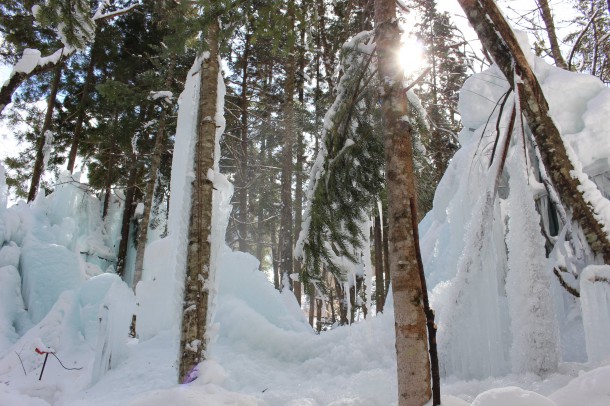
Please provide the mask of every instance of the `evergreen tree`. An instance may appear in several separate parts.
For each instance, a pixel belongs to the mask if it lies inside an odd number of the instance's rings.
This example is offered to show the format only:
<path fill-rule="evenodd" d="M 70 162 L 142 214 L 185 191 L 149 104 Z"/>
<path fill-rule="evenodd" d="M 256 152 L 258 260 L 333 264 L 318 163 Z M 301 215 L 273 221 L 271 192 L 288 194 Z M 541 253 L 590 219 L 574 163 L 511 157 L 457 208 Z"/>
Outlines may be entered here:
<path fill-rule="evenodd" d="M 572 70 L 577 68 L 578 71 L 590 74 L 599 78 L 606 84 L 610 83 L 610 62 L 608 58 L 610 54 L 610 39 L 606 34 L 610 28 L 610 14 L 605 12 L 607 9 L 607 4 L 605 0 L 583 1 L 575 1 L 576 8 L 580 11 L 581 15 L 576 17 L 575 22 L 580 28 L 566 37 L 566 41 L 572 44 L 572 48 L 567 58 L 568 69 Z"/>
<path fill-rule="evenodd" d="M 422 82 L 416 86 L 416 91 L 427 113 L 431 129 L 427 137 L 422 140 L 429 154 L 433 171 L 431 175 L 433 180 L 425 189 L 434 189 L 444 173 L 451 158 L 458 147 L 457 135 L 461 128 L 457 111 L 458 95 L 461 87 L 466 78 L 466 57 L 460 46 L 460 39 L 456 35 L 456 29 L 447 12 L 439 13 L 436 8 L 436 0 L 426 0 L 419 3 L 422 19 L 415 25 L 417 37 L 425 48 L 427 61 L 430 69 Z M 432 207 L 427 205 L 423 208 L 426 212 Z"/>

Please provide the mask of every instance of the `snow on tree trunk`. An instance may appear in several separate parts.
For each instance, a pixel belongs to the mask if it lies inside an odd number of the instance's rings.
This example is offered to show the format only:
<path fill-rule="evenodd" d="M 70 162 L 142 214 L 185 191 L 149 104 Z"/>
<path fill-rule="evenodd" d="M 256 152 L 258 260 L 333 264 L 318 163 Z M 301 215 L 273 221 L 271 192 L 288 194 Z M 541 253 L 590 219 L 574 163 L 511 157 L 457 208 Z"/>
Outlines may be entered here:
<path fill-rule="evenodd" d="M 515 148 L 510 173 L 508 204 L 509 217 L 507 243 L 508 253 L 508 272 L 506 286 L 509 308 L 511 332 L 513 339 L 511 349 L 512 368 L 515 373 L 533 372 L 539 375 L 555 371 L 559 361 L 558 328 L 551 291 L 551 271 L 547 266 L 545 254 L 545 241 L 540 230 L 540 216 L 536 209 L 533 195 L 527 183 L 522 150 Z"/>
<path fill-rule="evenodd" d="M 201 66 L 201 75 L 198 120 L 198 134 L 195 153 L 195 179 L 193 183 L 191 197 L 191 215 L 189 225 L 189 236 L 186 274 L 184 282 L 184 289 L 180 352 L 179 382 L 185 382 L 196 378 L 196 366 L 205 359 L 206 342 L 208 338 L 206 335 L 208 319 L 209 283 L 211 260 L 212 204 L 215 147 L 219 65 L 217 38 L 219 28 L 217 21 L 212 21 L 207 29 L 207 38 L 209 51 Z"/>
<path fill-rule="evenodd" d="M 600 361 L 610 357 L 610 347 L 609 343 L 610 331 L 610 266 L 590 265 L 584 269 L 580 277 L 580 291 L 581 297 L 582 315 L 585 333 L 587 355 L 590 362 Z"/>
<path fill-rule="evenodd" d="M 411 133 L 412 128 L 409 122 L 407 101 L 403 86 L 403 72 L 395 55 L 400 46 L 400 31 L 396 18 L 395 2 L 391 0 L 375 0 L 375 9 L 376 49 L 378 58 L 378 72 L 381 85 L 380 93 L 382 114 L 384 126 L 384 141 L 386 177 L 386 185 L 388 200 L 390 266 L 394 303 L 398 383 L 398 397 L 400 406 L 421 406 L 431 398 L 430 365 L 427 342 L 426 321 L 423 307 L 422 290 L 412 218 L 417 214 L 412 212 L 416 200 Z"/>

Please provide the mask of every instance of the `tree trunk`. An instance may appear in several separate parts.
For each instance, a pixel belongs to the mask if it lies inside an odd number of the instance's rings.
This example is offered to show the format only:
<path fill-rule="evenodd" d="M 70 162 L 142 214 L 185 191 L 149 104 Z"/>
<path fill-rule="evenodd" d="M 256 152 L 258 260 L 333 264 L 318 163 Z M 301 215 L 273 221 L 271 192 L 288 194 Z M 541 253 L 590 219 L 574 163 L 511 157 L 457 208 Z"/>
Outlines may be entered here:
<path fill-rule="evenodd" d="M 79 145 L 87 110 L 87 105 L 89 98 L 89 93 L 91 88 L 94 84 L 95 79 L 94 70 L 96 60 L 97 60 L 99 51 L 101 50 L 99 40 L 97 40 L 100 30 L 99 24 L 96 29 L 95 39 L 90 52 L 90 59 L 87 67 L 85 80 L 83 84 L 81 98 L 77 109 L 78 113 L 68 158 L 67 170 L 73 173 Z"/>
<path fill-rule="evenodd" d="M 316 330 L 319 334 L 321 332 L 322 326 L 321 317 L 322 319 L 322 300 L 320 299 L 316 299 L 316 313 L 317 321 Z"/>
<path fill-rule="evenodd" d="M 391 280 L 390 270 L 389 253 L 389 242 L 388 237 L 389 233 L 388 231 L 389 229 L 387 217 L 387 211 L 386 214 L 383 218 L 382 230 L 384 231 L 382 237 L 383 241 L 383 258 L 384 280 L 384 288 L 385 290 L 384 303 L 389 293 L 389 289 Z"/>
<path fill-rule="evenodd" d="M 337 320 L 335 308 L 335 299 L 333 295 L 333 291 L 332 286 L 328 291 L 328 302 L 330 306 L 331 316 L 331 324 L 334 324 Z M 328 279 L 326 271 L 323 271 L 323 279 L 326 280 Z M 332 277 L 333 279 L 333 283 L 334 281 L 334 277 Z"/>
<path fill-rule="evenodd" d="M 355 322 L 356 308 L 357 282 L 355 285 L 350 287 L 348 292 L 350 305 L 349 324 L 353 324 Z"/>
<path fill-rule="evenodd" d="M 289 0 L 287 15 L 290 30 L 286 54 L 286 69 L 283 146 L 282 153 L 281 199 L 280 242 L 280 260 L 281 278 L 280 282 L 281 290 L 292 289 L 290 282 L 290 276 L 293 272 L 293 257 L 292 250 L 293 246 L 292 219 L 292 189 L 293 161 L 292 161 L 295 127 L 294 101 L 296 70 L 294 54 L 294 29 L 295 13 L 294 0 Z"/>
<path fill-rule="evenodd" d="M 316 0 L 318 18 L 319 36 L 322 47 L 323 64 L 325 68 L 325 76 L 328 87 L 328 94 L 333 94 L 334 86 L 334 82 L 332 77 L 334 62 L 334 56 L 330 48 L 327 37 L 326 28 L 326 11 L 324 1 L 326 0 Z"/>
<path fill-rule="evenodd" d="M 114 144 L 114 136 L 111 134 L 109 142 L 109 145 L 106 150 L 107 160 L 106 171 L 107 169 L 106 175 L 105 186 L 104 184 L 105 195 L 102 213 L 102 218 L 105 219 L 108 213 L 111 195 L 112 193 L 112 184 L 114 176 L 113 173 L 113 168 L 115 155 Z M 113 115 L 113 123 L 112 125 L 113 129 L 116 129 L 118 122 L 118 112 L 115 108 Z"/>
<path fill-rule="evenodd" d="M 427 341 L 426 322 L 417 254 L 418 247 L 413 224 L 416 217 L 416 198 L 411 135 L 412 131 L 409 121 L 403 118 L 409 115 L 407 99 L 403 87 L 403 72 L 395 56 L 400 46 L 400 38 L 401 30 L 396 19 L 395 0 L 376 0 L 375 5 L 376 39 L 376 47 L 378 59 L 378 74 L 383 87 L 380 91 L 382 118 L 383 122 L 386 177 L 386 188 L 388 195 L 389 249 L 395 319 L 398 382 L 398 406 L 422 406 L 431 399 L 430 364 Z"/>
<path fill-rule="evenodd" d="M 264 217 L 264 207 L 261 200 L 262 194 L 259 189 L 259 197 L 257 211 L 257 232 L 256 253 L 256 257 L 259 261 L 259 263 L 263 264 L 263 252 L 265 235 L 266 223 Z M 264 131 L 261 135 L 261 151 L 266 151 L 266 135 Z"/>
<path fill-rule="evenodd" d="M 293 241 L 297 241 L 301 227 L 303 206 L 303 166 L 305 158 L 303 133 L 302 126 L 297 133 L 296 150 L 296 179 L 294 207 L 295 215 Z M 299 61 L 299 77 L 298 98 L 300 108 L 304 110 L 305 55 L 305 25 L 303 25 L 300 34 Z M 293 282 L 293 290 L 300 307 L 302 300 L 301 267 L 301 261 L 294 261 L 294 273 L 298 275 L 299 279 Z M 302 125 L 302 117 L 300 121 Z"/>
<path fill-rule="evenodd" d="M 277 222 L 273 221 L 270 226 L 271 230 L 271 246 L 272 266 L 274 275 L 274 286 L 276 290 L 281 290 L 281 285 L 280 276 L 281 270 L 279 264 L 280 261 L 278 253 L 278 248 L 279 242 L 277 241 L 276 230 L 276 223 Z"/>
<path fill-rule="evenodd" d="M 314 324 L 315 304 L 316 299 L 315 296 L 315 288 L 313 284 L 311 284 L 309 289 L 310 291 L 308 297 L 309 295 L 309 311 L 308 318 L 309 324 L 313 327 L 311 328 L 315 328 Z"/>
<path fill-rule="evenodd" d="M 537 0 L 540 10 L 542 18 L 545 24 L 548 37 L 551 49 L 551 53 L 554 60 L 557 66 L 563 69 L 567 69 L 567 65 L 561 53 L 559 45 L 555 28 L 554 21 L 548 1 L 549 0 Z"/>
<path fill-rule="evenodd" d="M 105 184 L 104 188 L 105 192 L 103 208 L 102 213 L 102 218 L 105 219 L 108 213 L 111 195 L 112 193 L 113 167 L 114 163 L 114 154 L 112 150 L 107 154 L 107 168 Z"/>
<path fill-rule="evenodd" d="M 208 178 L 208 170 L 214 167 L 214 152 L 215 148 L 217 91 L 219 71 L 217 39 L 219 28 L 217 19 L 211 19 L 207 28 L 208 58 L 203 60 L 200 72 L 200 85 L 198 119 L 198 128 L 194 167 L 195 177 L 192 186 L 192 200 L 189 227 L 189 240 L 185 281 L 180 348 L 179 382 L 192 381 L 194 369 L 205 357 L 209 291 L 206 285 L 210 274 L 212 205 L 213 183 Z"/>
<path fill-rule="evenodd" d="M 34 200 L 38 192 L 41 178 L 45 169 L 44 160 L 45 151 L 44 150 L 48 134 L 47 133 L 51 128 L 53 114 L 58 91 L 62 74 L 63 64 L 61 63 L 56 65 L 55 71 L 51 85 L 50 93 L 47 100 L 47 109 L 46 111 L 42 129 L 37 141 L 36 155 L 28 197 L 27 201 L 30 202 Z"/>
<path fill-rule="evenodd" d="M 564 144 L 549 112 L 549 108 L 539 83 L 516 39 L 513 32 L 493 0 L 459 0 L 471 24 L 475 29 L 481 41 L 503 73 L 512 88 L 517 82 L 517 91 L 523 112 L 539 149 L 543 164 L 564 205 L 571 210 L 573 219 L 581 228 L 593 253 L 603 258 L 606 264 L 610 264 L 610 243 L 602 225 L 596 218 L 591 208 L 582 195 L 580 181 L 570 175 L 574 168 L 568 157 Z"/>
<path fill-rule="evenodd" d="M 247 223 L 248 197 L 248 192 L 247 188 L 249 177 L 248 160 L 249 162 L 248 149 L 248 97 L 247 93 L 248 81 L 248 63 L 250 43 L 251 36 L 248 32 L 245 36 L 244 52 L 242 58 L 242 77 L 240 101 L 241 125 L 241 143 L 239 153 L 239 162 L 237 171 L 236 184 L 237 199 L 239 209 L 237 219 L 237 225 L 239 248 L 243 253 L 248 251 L 247 235 L 248 231 Z"/>
<path fill-rule="evenodd" d="M 168 110 L 171 107 L 163 105 L 162 110 L 160 114 L 151 163 L 150 170 L 150 177 L 146 186 L 146 192 L 144 204 L 144 209 L 140 223 L 136 255 L 134 277 L 132 286 L 135 291 L 137 283 L 141 280 L 143 269 L 143 264 L 152 209 L 157 176 L 160 166 L 166 138 L 166 131 Z M 167 90 L 171 89 L 176 61 L 176 55 L 171 55 L 168 70 L 163 90 Z"/>
<path fill-rule="evenodd" d="M 130 229 L 131 221 L 135 210 L 134 205 L 135 186 L 138 175 L 138 170 L 137 165 L 135 165 L 134 157 L 131 158 L 134 163 L 131 168 L 126 189 L 122 220 L 121 233 L 121 238 L 118 249 L 116 270 L 117 274 L 123 278 L 124 278 L 124 273 L 128 248 Z"/>
<path fill-rule="evenodd" d="M 336 294 L 336 298 L 339 304 L 339 325 L 349 325 L 348 313 L 348 309 L 347 302 L 349 299 L 346 295 L 346 293 L 342 284 L 338 282 L 334 276 L 330 276 L 333 278 L 333 282 L 335 287 Z"/>
<path fill-rule="evenodd" d="M 377 215 L 374 219 L 374 240 L 375 262 L 375 276 L 376 298 L 376 313 L 384 312 L 383 310 L 385 299 L 385 294 L 383 272 L 383 258 L 382 251 L 383 249 L 380 217 Z"/>

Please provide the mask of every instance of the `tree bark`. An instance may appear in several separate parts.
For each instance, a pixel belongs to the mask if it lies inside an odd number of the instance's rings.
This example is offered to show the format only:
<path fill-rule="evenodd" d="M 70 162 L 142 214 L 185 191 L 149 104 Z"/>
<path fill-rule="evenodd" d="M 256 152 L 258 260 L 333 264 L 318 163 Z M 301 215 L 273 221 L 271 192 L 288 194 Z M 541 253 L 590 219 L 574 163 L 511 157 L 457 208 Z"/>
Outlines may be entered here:
<path fill-rule="evenodd" d="M 114 156 L 112 151 L 108 153 L 107 162 L 107 168 L 105 184 L 104 189 L 105 190 L 104 195 L 104 200 L 102 214 L 102 218 L 105 219 L 108 213 L 111 195 L 112 193 L 112 184 L 113 174 Z"/>
<path fill-rule="evenodd" d="M 297 133 L 296 149 L 296 172 L 295 176 L 296 180 L 294 205 L 295 221 L 293 241 L 297 241 L 301 227 L 303 206 L 303 166 L 305 158 L 303 133 L 302 126 Z M 304 109 L 305 56 L 305 26 L 303 23 L 300 34 L 299 61 L 299 75 L 298 98 L 300 108 Z M 294 261 L 294 273 L 297 274 L 299 279 L 293 282 L 293 290 L 300 307 L 302 303 L 302 291 L 301 274 L 302 270 L 300 261 Z M 299 120 L 302 122 L 302 118 Z"/>
<path fill-rule="evenodd" d="M 134 209 L 135 184 L 138 177 L 138 169 L 134 162 L 130 171 L 125 196 L 123 211 L 121 231 L 121 238 L 118 249 L 116 271 L 118 275 L 124 278 L 129 239 L 131 221 L 135 210 Z"/>
<path fill-rule="evenodd" d="M 34 200 L 38 192 L 41 178 L 45 169 L 44 166 L 44 149 L 47 137 L 47 131 L 50 131 L 52 123 L 52 119 L 63 68 L 63 64 L 57 64 L 51 84 L 50 93 L 47 100 L 47 107 L 42 129 L 37 141 L 35 161 L 27 201 L 30 202 Z"/>
<path fill-rule="evenodd" d="M 315 304 L 316 299 L 315 296 L 315 288 L 313 284 L 311 284 L 309 288 L 310 291 L 308 297 L 309 295 L 309 307 L 308 320 L 310 325 L 314 328 L 314 324 Z"/>
<path fill-rule="evenodd" d="M 278 254 L 278 249 L 279 243 L 277 239 L 276 225 L 276 221 L 272 221 L 270 225 L 271 233 L 271 250 L 272 264 L 274 280 L 274 286 L 276 290 L 281 290 L 281 286 L 280 275 L 281 274 L 280 263 L 281 260 Z"/>
<path fill-rule="evenodd" d="M 198 128 L 194 167 L 195 177 L 192 187 L 192 200 L 189 227 L 189 240 L 185 281 L 180 348 L 179 382 L 185 382 L 194 378 L 193 371 L 196 366 L 205 359 L 207 321 L 209 290 L 205 283 L 209 280 L 211 253 L 211 235 L 213 183 L 208 178 L 208 170 L 214 167 L 214 152 L 215 148 L 217 91 L 219 70 L 217 40 L 219 28 L 217 19 L 211 19 L 207 28 L 208 58 L 203 60 L 200 72 L 200 84 L 198 119 Z"/>
<path fill-rule="evenodd" d="M 459 0 L 460 3 L 481 41 L 503 73 L 512 88 L 517 82 L 517 89 L 514 89 L 518 94 L 523 112 L 539 149 L 543 164 L 564 205 L 571 210 L 573 220 L 580 226 L 593 253 L 601 257 L 606 264 L 610 264 L 610 243 L 601 223 L 596 219 L 591 206 L 586 202 L 582 193 L 580 181 L 570 175 L 574 168 L 568 156 L 558 129 L 555 125 L 550 114 L 548 105 L 538 81 L 516 39 L 512 30 L 492 0 Z"/>
<path fill-rule="evenodd" d="M 384 312 L 383 310 L 385 299 L 385 294 L 383 272 L 383 257 L 382 252 L 383 248 L 380 217 L 377 215 L 374 219 L 374 227 L 373 231 L 374 237 L 375 263 L 375 276 L 376 298 L 376 313 Z"/>
<path fill-rule="evenodd" d="M 387 212 L 383 219 L 382 229 L 383 231 L 382 237 L 383 243 L 383 258 L 384 280 L 384 288 L 385 290 L 384 303 L 389 293 L 389 289 L 391 280 L 390 270 L 389 255 L 389 249 L 388 232 L 389 228 L 387 222 Z"/>
<path fill-rule="evenodd" d="M 396 19 L 395 0 L 375 0 L 376 46 L 378 61 L 378 72 L 381 85 L 380 93 L 381 109 L 384 131 L 384 142 L 386 177 L 386 188 L 388 195 L 389 249 L 390 269 L 394 302 L 398 384 L 398 406 L 422 406 L 431 398 L 430 375 L 430 363 L 428 352 L 427 337 L 422 288 L 417 257 L 418 244 L 413 227 L 413 220 L 416 216 L 416 194 L 413 164 L 412 129 L 409 121 L 404 118 L 409 116 L 407 99 L 403 89 L 404 75 L 395 55 L 400 46 L 401 30 Z"/>
<path fill-rule="evenodd" d="M 320 299 L 316 299 L 316 317 L 317 319 L 316 330 L 319 334 L 320 333 L 322 328 L 322 324 L 321 320 L 322 316 L 322 300 Z"/>
<path fill-rule="evenodd" d="M 555 28 L 554 21 L 548 1 L 549 0 L 537 0 L 540 10 L 542 18 L 545 24 L 548 37 L 551 49 L 551 53 L 554 60 L 557 66 L 563 69 L 567 69 L 567 65 L 561 53 L 559 45 Z"/>
<path fill-rule="evenodd" d="M 137 283 L 141 280 L 143 269 L 143 264 L 152 209 L 155 188 L 159 169 L 166 139 L 166 132 L 168 109 L 171 107 L 163 105 L 160 115 L 150 168 L 150 177 L 146 186 L 146 192 L 144 204 L 144 209 L 140 223 L 136 255 L 134 277 L 132 286 L 135 291 Z M 164 86 L 164 90 L 170 90 L 172 85 L 176 60 L 176 55 L 171 55 L 167 74 Z"/>

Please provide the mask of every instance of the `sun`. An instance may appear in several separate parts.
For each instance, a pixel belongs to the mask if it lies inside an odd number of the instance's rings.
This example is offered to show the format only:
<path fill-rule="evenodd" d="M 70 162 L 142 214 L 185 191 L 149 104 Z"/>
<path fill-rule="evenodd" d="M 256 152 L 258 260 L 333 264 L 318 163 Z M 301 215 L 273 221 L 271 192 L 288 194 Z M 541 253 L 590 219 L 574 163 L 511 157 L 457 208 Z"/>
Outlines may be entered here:
<path fill-rule="evenodd" d="M 410 77 L 420 72 L 425 67 L 427 63 L 423 46 L 415 37 L 411 36 L 403 35 L 401 42 L 401 47 L 398 56 L 401 65 L 404 71 L 405 77 Z"/>

